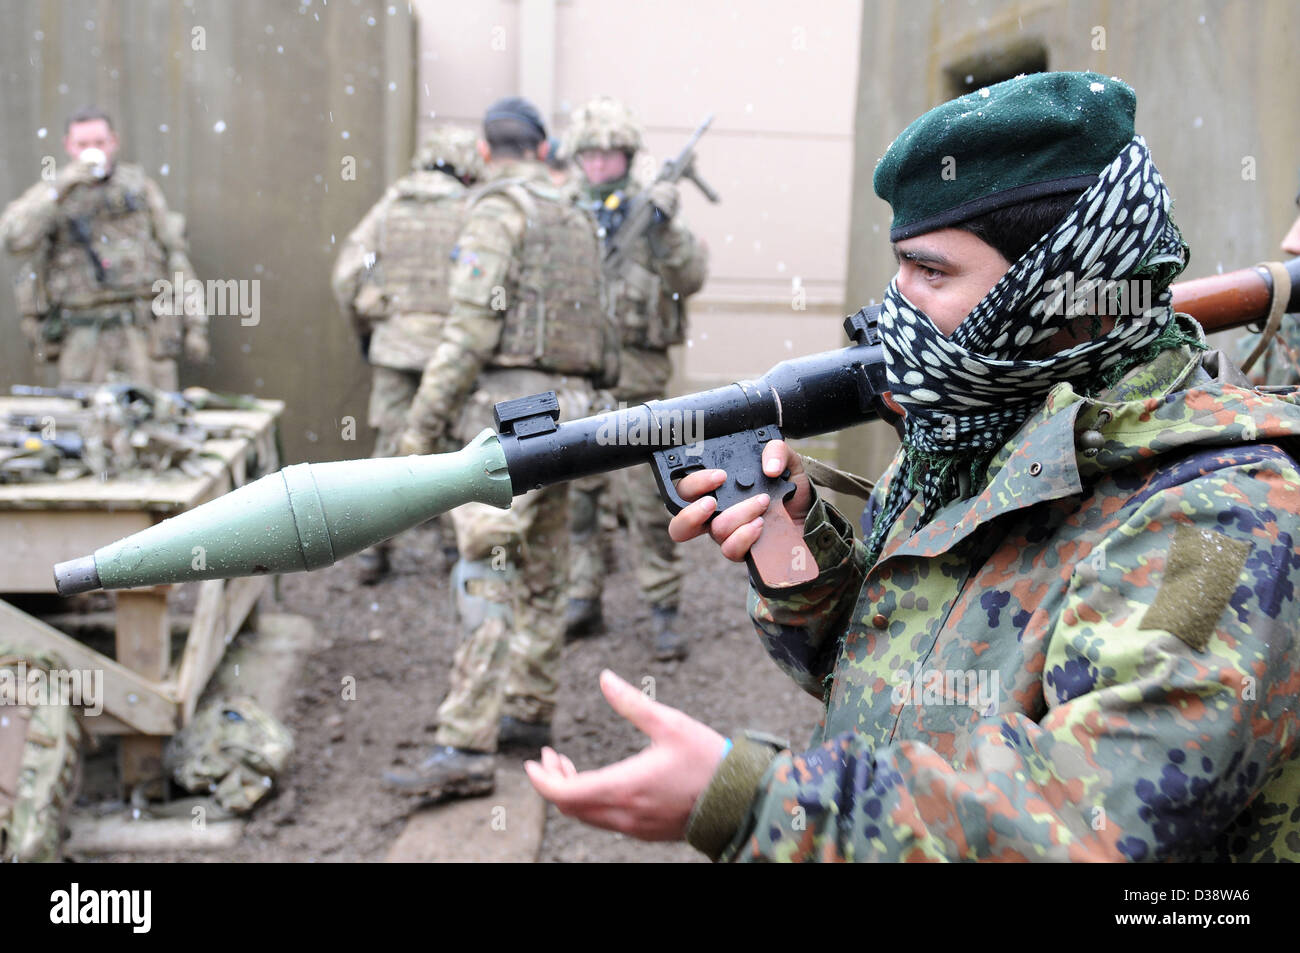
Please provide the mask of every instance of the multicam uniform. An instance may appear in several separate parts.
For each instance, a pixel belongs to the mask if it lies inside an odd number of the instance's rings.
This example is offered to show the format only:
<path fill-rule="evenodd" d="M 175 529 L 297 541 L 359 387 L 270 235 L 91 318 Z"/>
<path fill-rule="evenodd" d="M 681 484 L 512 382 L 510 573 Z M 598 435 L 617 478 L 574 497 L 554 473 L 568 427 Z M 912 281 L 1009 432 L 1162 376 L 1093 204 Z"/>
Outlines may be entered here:
<path fill-rule="evenodd" d="M 446 153 L 452 171 L 472 180 L 482 169 L 474 150 L 475 136 L 470 130 L 443 129 L 430 138 L 414 161 L 414 170 L 394 183 L 351 233 L 339 255 L 332 278 L 335 296 L 363 343 L 373 374 L 368 423 L 378 431 L 373 457 L 394 456 L 424 368 L 437 348 L 451 303 L 448 291 L 451 250 L 464 223 L 466 186 L 452 174 L 432 167 Z"/>
<path fill-rule="evenodd" d="M 617 331 L 606 313 L 596 228 L 587 215 L 561 199 L 541 162 L 511 159 L 490 167 L 490 183 L 476 194 L 455 251 L 450 284 L 452 307 L 441 343 L 426 368 L 409 416 L 408 440 L 417 435 L 424 449 L 434 449 L 447 437 L 444 421 L 455 419 L 454 440 L 463 444 L 492 423 L 492 407 L 499 401 L 548 390 L 558 393 L 563 420 L 589 413 L 594 380 L 612 377 L 617 367 Z M 568 489 L 562 485 L 517 496 L 509 510 L 471 503 L 452 512 L 461 559 L 453 575 L 462 622 L 469 634 L 456 653 L 451 689 L 440 710 L 436 744 L 477 751 L 494 751 L 501 713 L 529 723 L 548 722 L 554 707 L 563 630 L 562 608 L 568 547 Z"/>
<path fill-rule="evenodd" d="M 176 313 L 174 295 L 155 293 L 154 282 L 184 283 L 195 277 L 187 255 L 182 216 L 169 212 L 160 188 L 135 164 L 117 163 L 105 179 L 76 185 L 60 203 L 52 183 L 39 182 L 7 207 L 0 224 L 7 251 L 22 259 L 19 281 L 19 303 L 24 329 L 42 361 L 57 361 L 62 382 L 102 382 L 111 373 L 123 373 L 131 380 L 174 391 L 178 387 L 176 360 L 184 344 L 195 356 L 207 353 L 207 317 L 199 297 L 182 296 L 184 313 Z"/>
<path fill-rule="evenodd" d="M 1300 563 L 1300 473 L 1293 457 L 1300 428 L 1300 398 L 1255 394 L 1232 365 L 1179 347 L 1136 369 L 1096 401 L 1086 401 L 1062 383 L 994 459 L 984 491 L 940 510 L 933 522 L 913 536 L 919 502 L 903 512 L 873 567 L 844 519 L 822 500 L 815 503 L 804 526 L 822 574 L 803 591 L 779 598 L 750 592 L 751 615 L 769 653 L 805 690 L 826 700 L 827 713 L 809 748 L 798 753 L 740 740 L 700 802 L 690 840 L 709 854 L 737 860 L 1231 860 L 1300 859 L 1300 762 L 1295 761 L 1300 664 L 1292 577 Z M 747 811 L 729 812 L 719 796 L 753 791 Z M 991 685 L 992 709 L 980 708 Z"/>
<path fill-rule="evenodd" d="M 630 249 L 622 275 L 607 275 L 614 311 L 621 329 L 623 346 L 619 383 L 613 394 L 614 399 L 629 406 L 666 398 L 672 368 L 668 348 L 683 343 L 686 335 L 686 298 L 700 290 L 707 276 L 707 251 L 677 215 L 652 229 Z M 682 571 L 680 554 L 667 533 L 669 518 L 649 467 L 638 467 L 610 475 L 597 475 L 573 481 L 573 550 L 569 598 L 599 601 L 607 568 L 601 552 L 597 514 L 612 492 L 625 512 L 637 561 L 637 580 L 643 596 L 653 608 L 677 608 Z M 611 100 L 600 98 L 575 115 L 565 153 L 591 148 L 623 148 L 635 153 L 641 140 L 625 108 Z M 618 228 L 620 209 L 606 207 L 611 193 L 634 198 L 644 187 L 632 178 L 599 186 L 580 183 L 580 172 L 567 190 L 572 201 L 591 209 L 608 233 Z"/>

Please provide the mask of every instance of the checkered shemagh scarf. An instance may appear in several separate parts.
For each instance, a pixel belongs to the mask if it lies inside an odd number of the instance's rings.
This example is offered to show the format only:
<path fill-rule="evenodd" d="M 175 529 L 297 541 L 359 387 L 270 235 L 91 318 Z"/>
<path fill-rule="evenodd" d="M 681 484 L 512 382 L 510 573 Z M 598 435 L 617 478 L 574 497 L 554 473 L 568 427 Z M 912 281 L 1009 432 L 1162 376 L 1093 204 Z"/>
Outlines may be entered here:
<path fill-rule="evenodd" d="M 988 462 L 1060 381 L 1072 381 L 1085 392 L 1182 336 L 1172 318 L 1170 282 L 1186 266 L 1187 248 L 1170 217 L 1171 198 L 1141 136 L 1135 136 L 1065 217 L 1014 264 L 948 338 L 890 282 L 879 319 L 889 382 L 894 397 L 905 409 L 902 469 L 893 479 L 868 544 L 873 563 L 891 526 L 917 491 L 925 507 L 919 525 L 925 525 L 941 507 L 979 487 Z M 1092 338 L 1041 360 L 1026 357 L 1061 330 L 1079 320 L 1078 302 L 1130 279 L 1150 280 L 1151 293 L 1126 298 L 1149 306 L 1139 313 L 1120 316 L 1111 332 L 1098 336 L 1100 321 L 1094 318 Z"/>

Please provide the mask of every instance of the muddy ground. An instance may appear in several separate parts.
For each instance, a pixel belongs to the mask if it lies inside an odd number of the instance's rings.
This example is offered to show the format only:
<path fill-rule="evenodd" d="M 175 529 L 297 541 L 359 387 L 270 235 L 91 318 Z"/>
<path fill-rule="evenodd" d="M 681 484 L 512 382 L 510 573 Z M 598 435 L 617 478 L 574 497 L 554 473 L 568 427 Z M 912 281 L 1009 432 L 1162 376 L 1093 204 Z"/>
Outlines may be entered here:
<path fill-rule="evenodd" d="M 447 688 L 449 663 L 460 636 L 452 620 L 446 573 L 431 568 L 440 564 L 436 530 L 424 527 L 403 536 L 395 554 L 393 576 L 377 587 L 359 586 L 353 560 L 319 572 L 282 577 L 280 603 L 266 597 L 262 611 L 297 613 L 312 619 L 318 628 L 318 645 L 305 663 L 289 720 L 296 739 L 295 758 L 274 799 L 258 807 L 239 845 L 227 851 L 105 856 L 108 861 L 150 860 L 264 862 L 293 861 L 381 861 L 402 830 L 413 802 L 382 789 L 379 775 L 390 766 L 418 761 L 433 738 L 437 707 Z M 798 690 L 763 653 L 744 613 L 746 583 L 744 567 L 726 562 L 706 540 L 683 546 L 688 573 L 680 620 L 693 639 L 693 654 L 684 662 L 656 663 L 649 652 L 649 611 L 639 600 L 621 533 L 612 540 L 616 564 L 605 593 L 606 632 L 565 646 L 555 746 L 571 757 L 580 770 L 601 766 L 635 753 L 645 745 L 645 737 L 609 709 L 597 687 L 597 674 L 607 666 L 635 685 L 653 677 L 656 697 L 729 734 L 749 726 L 806 742 L 821 705 Z M 685 844 L 647 844 L 580 824 L 549 808 L 540 860 L 552 862 L 615 861 L 701 862 L 704 858 Z M 341 686 L 346 675 L 356 679 L 356 701 L 343 701 Z"/>

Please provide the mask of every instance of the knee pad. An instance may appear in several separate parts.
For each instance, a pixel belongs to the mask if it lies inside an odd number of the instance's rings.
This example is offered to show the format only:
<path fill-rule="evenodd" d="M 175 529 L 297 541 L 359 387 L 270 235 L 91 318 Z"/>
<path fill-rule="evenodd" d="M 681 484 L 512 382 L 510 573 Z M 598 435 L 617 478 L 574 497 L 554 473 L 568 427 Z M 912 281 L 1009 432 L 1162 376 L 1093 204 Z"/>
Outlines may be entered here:
<path fill-rule="evenodd" d="M 517 581 L 517 573 L 513 564 L 508 564 L 502 569 L 493 568 L 490 562 L 485 560 L 468 561 L 463 559 L 456 562 L 451 573 L 451 584 L 457 612 L 465 631 L 473 632 L 489 618 L 501 618 L 509 629 L 513 624 L 512 602 L 509 597 L 509 588 Z"/>

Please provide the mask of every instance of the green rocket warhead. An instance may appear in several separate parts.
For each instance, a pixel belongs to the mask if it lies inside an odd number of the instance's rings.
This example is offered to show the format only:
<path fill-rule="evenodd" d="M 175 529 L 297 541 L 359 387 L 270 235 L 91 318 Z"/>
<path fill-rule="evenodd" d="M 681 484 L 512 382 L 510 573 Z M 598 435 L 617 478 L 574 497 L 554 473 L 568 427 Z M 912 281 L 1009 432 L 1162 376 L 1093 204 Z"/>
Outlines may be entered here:
<path fill-rule="evenodd" d="M 692 470 L 724 468 L 732 478 L 716 492 L 719 510 L 758 493 L 769 493 L 768 527 L 751 552 L 751 565 L 766 584 L 796 584 L 817 573 L 815 559 L 792 559 L 792 552 L 805 544 L 782 504 L 795 487 L 788 480 L 764 476 L 759 462 L 764 443 L 783 437 L 802 438 L 878 418 L 897 419 L 879 400 L 885 384 L 880 344 L 874 339 L 874 311 L 863 310 L 845 323 L 856 345 L 781 363 L 761 378 L 562 423 L 554 392 L 502 402 L 493 409 L 498 431 L 485 430 L 462 450 L 448 454 L 294 465 L 83 557 L 55 566 L 56 587 L 61 594 L 198 580 L 311 570 L 324 567 L 467 502 L 480 502 L 507 509 L 513 497 L 537 488 L 631 466 L 651 464 L 664 501 L 672 513 L 689 504 L 677 492 L 674 482 Z"/>
<path fill-rule="evenodd" d="M 476 500 L 507 508 L 513 495 L 505 459 L 497 436 L 487 429 L 462 450 L 447 454 L 293 465 L 85 556 L 55 566 L 56 587 L 62 596 L 98 588 L 115 589 L 167 583 L 311 570 L 324 567 L 462 504 Z"/>

